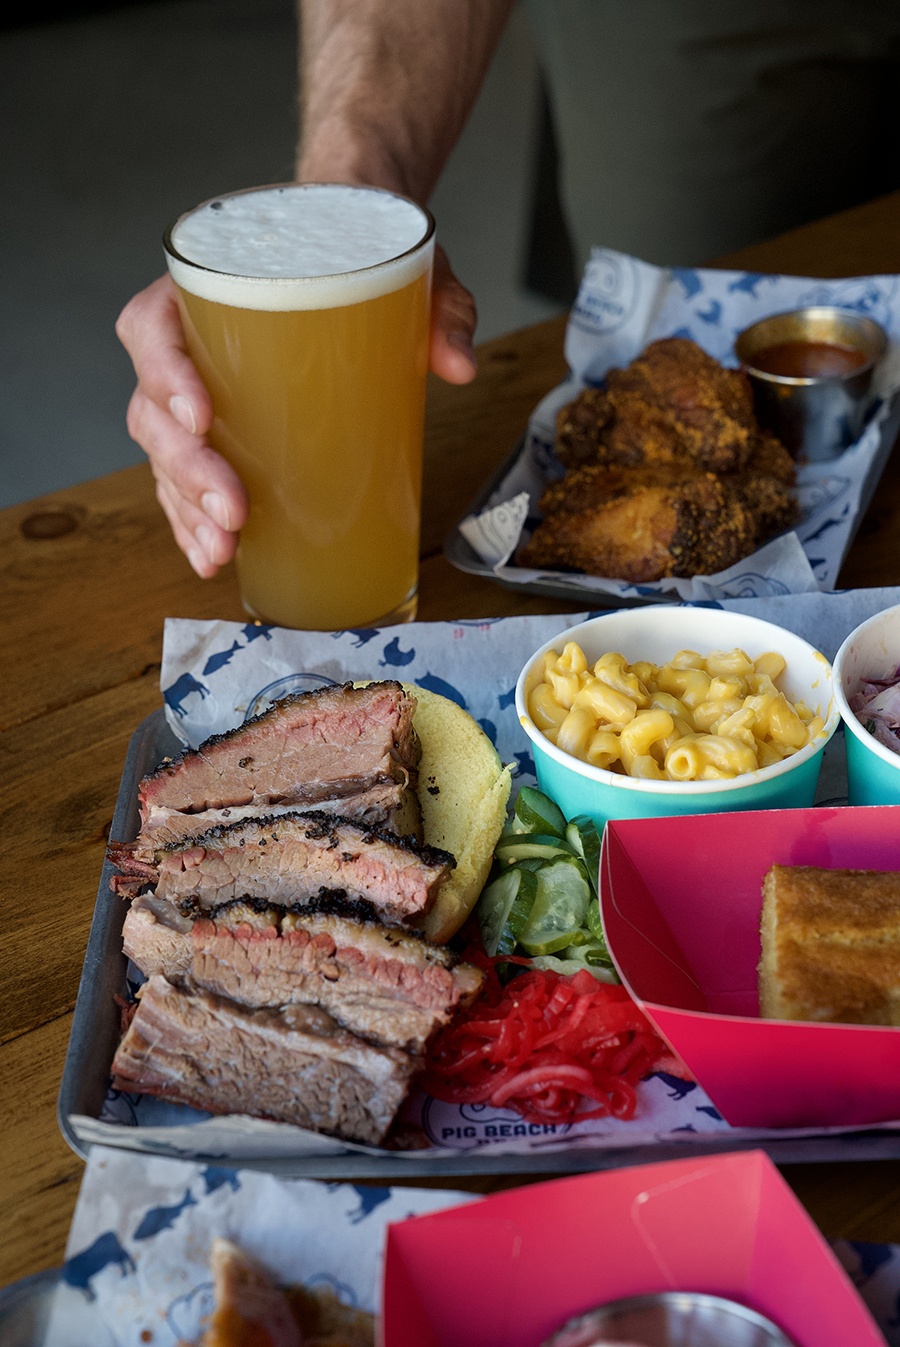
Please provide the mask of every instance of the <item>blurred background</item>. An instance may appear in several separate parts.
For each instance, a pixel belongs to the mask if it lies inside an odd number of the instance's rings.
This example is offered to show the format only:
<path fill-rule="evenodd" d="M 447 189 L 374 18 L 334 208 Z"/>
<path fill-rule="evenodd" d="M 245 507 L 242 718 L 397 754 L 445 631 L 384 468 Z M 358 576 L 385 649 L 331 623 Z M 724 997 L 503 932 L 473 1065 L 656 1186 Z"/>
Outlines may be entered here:
<path fill-rule="evenodd" d="M 144 460 L 125 429 L 125 410 L 134 383 L 130 363 L 114 335 L 114 322 L 125 301 L 162 272 L 161 230 L 178 213 L 223 190 L 291 178 L 296 132 L 296 27 L 293 0 L 109 0 L 99 3 L 11 5 L 0 22 L 0 101 L 6 133 L 0 143 L 0 188 L 4 218 L 0 250 L 0 508 Z M 440 236 L 459 276 L 478 295 L 480 341 L 532 323 L 565 308 L 574 291 L 553 186 L 553 153 L 534 47 L 526 15 L 516 10 L 476 109 L 431 203 Z M 542 270 L 542 257 L 556 258 L 552 272 Z"/>

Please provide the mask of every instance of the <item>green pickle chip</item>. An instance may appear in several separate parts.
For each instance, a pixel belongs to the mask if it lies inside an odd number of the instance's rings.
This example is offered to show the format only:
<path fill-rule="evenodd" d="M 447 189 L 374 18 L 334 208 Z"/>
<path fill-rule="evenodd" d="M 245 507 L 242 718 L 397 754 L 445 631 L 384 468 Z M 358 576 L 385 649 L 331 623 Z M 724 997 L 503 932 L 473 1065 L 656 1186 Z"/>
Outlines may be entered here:
<path fill-rule="evenodd" d="M 514 809 L 514 820 L 519 831 L 554 835 L 560 838 L 564 837 L 566 828 L 566 818 L 555 802 L 535 787 L 525 786 L 519 791 Z"/>
<path fill-rule="evenodd" d="M 618 981 L 603 937 L 598 898 L 601 839 L 596 825 L 588 815 L 577 815 L 568 822 L 556 803 L 536 787 L 524 786 L 519 792 L 514 809 L 498 840 L 491 880 L 479 899 L 478 915 L 485 951 L 490 957 L 522 953 L 535 960 L 535 966 L 550 967 L 568 973 L 587 968 L 603 980 Z"/>

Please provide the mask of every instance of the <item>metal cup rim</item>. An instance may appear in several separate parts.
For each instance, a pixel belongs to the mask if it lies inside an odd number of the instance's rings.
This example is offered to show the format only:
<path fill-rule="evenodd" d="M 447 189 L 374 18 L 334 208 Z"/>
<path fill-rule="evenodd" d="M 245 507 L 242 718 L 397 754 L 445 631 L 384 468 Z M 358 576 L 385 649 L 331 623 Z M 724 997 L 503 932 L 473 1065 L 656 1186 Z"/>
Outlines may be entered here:
<path fill-rule="evenodd" d="M 803 387 L 832 384 L 847 383 L 868 374 L 883 357 L 887 349 L 889 339 L 886 330 L 877 320 L 856 310 L 836 305 L 807 305 L 770 314 L 756 320 L 741 331 L 735 339 L 734 350 L 741 364 L 751 378 L 776 385 Z M 842 374 L 803 376 L 780 375 L 763 370 L 753 364 L 752 354 L 764 348 L 762 343 L 747 353 L 747 345 L 761 329 L 782 323 L 836 319 L 866 335 L 867 340 L 854 344 L 854 349 L 863 351 L 867 356 L 865 362 Z M 792 337 L 786 336 L 781 340 L 804 340 L 802 336 L 796 334 Z M 780 338 L 775 337 L 765 344 L 770 345 Z"/>
<path fill-rule="evenodd" d="M 649 1293 L 613 1300 L 575 1317 L 557 1331 L 560 1336 L 567 1330 L 575 1329 L 581 1321 L 596 1320 L 598 1329 L 602 1331 L 605 1323 L 614 1326 L 616 1320 L 626 1315 L 656 1308 L 678 1307 L 680 1303 L 698 1309 L 707 1308 L 720 1311 L 734 1320 L 765 1331 L 773 1344 L 781 1344 L 785 1347 L 792 1347 L 793 1341 L 780 1326 L 760 1311 L 730 1297 L 704 1292 L 669 1290 Z M 555 1337 L 548 1341 L 555 1342 Z"/>

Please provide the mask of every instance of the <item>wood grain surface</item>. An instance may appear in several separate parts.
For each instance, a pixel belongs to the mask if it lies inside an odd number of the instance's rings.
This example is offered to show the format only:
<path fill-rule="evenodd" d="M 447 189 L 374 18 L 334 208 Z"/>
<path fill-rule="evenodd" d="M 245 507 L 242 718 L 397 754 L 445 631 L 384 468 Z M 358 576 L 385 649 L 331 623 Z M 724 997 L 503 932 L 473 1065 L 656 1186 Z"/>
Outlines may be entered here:
<path fill-rule="evenodd" d="M 163 621 L 167 616 L 243 619 L 232 568 L 203 583 L 177 551 L 155 498 L 151 472 L 143 464 L 0 512 L 0 754 L 2 790 L 0 969 L 0 1121 L 3 1143 L 0 1219 L 0 1285 L 61 1261 L 83 1165 L 64 1143 L 56 1121 L 56 1098 L 106 840 L 128 741 L 137 723 L 161 704 L 158 680 Z M 586 605 L 534 598 L 455 571 L 441 554 L 442 540 L 516 442 L 535 403 L 564 376 L 563 319 L 557 319 L 481 346 L 479 380 L 465 389 L 432 384 L 429 395 L 419 618 L 429 620 L 575 610 Z M 826 277 L 900 272 L 900 192 L 724 259 L 720 265 Z M 784 1173 L 826 1236 L 900 1242 L 900 1154 L 897 1160 L 785 1166 Z M 842 587 L 900 584 L 900 456 L 893 455 L 840 575 Z"/>

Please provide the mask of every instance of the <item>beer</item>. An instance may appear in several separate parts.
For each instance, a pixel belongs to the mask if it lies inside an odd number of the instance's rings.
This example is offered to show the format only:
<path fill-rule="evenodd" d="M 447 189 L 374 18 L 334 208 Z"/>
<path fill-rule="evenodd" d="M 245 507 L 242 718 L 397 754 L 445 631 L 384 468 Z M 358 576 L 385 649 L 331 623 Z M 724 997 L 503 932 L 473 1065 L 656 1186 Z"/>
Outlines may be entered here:
<path fill-rule="evenodd" d="M 179 293 L 187 347 L 210 392 L 215 413 L 210 442 L 234 467 L 247 489 L 251 509 L 240 539 L 236 565 L 244 604 L 254 616 L 280 625 L 324 629 L 367 626 L 414 617 L 417 587 L 423 429 L 433 222 L 425 210 L 387 192 L 333 185 L 302 185 L 258 189 L 209 202 L 175 222 L 166 235 L 167 261 Z"/>

